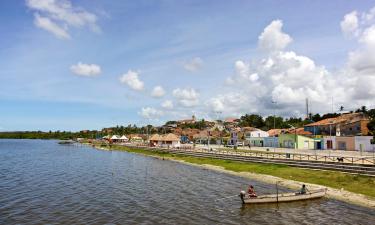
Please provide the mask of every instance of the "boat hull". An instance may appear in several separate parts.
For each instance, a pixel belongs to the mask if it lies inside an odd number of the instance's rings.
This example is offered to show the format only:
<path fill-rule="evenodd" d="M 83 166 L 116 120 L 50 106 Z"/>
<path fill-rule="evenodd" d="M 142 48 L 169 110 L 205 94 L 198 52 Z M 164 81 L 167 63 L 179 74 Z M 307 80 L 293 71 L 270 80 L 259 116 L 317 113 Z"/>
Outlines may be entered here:
<path fill-rule="evenodd" d="M 320 190 L 316 190 L 306 193 L 307 194 L 289 193 L 280 194 L 276 195 L 277 194 L 270 195 L 266 195 L 255 197 L 242 196 L 241 198 L 243 203 L 246 204 L 250 204 L 271 203 L 287 202 L 296 201 L 300 201 L 319 198 L 324 197 L 326 193 L 327 189 L 318 189 Z"/>

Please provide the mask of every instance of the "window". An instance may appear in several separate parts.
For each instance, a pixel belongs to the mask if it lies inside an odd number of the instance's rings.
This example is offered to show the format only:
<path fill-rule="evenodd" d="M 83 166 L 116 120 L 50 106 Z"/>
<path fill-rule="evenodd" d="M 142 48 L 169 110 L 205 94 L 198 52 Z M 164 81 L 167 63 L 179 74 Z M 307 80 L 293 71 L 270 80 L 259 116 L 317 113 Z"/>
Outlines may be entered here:
<path fill-rule="evenodd" d="M 339 143 L 338 141 L 338 149 L 341 150 L 346 150 L 346 142 L 344 142 L 340 141 Z"/>

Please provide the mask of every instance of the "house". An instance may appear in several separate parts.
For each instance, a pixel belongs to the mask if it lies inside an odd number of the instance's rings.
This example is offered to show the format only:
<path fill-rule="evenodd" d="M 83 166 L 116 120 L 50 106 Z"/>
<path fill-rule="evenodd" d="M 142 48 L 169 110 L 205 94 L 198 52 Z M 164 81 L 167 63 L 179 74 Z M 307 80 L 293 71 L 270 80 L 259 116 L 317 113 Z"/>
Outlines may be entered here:
<path fill-rule="evenodd" d="M 261 130 L 257 128 L 249 127 L 244 127 L 240 130 L 244 133 L 245 139 L 247 139 L 257 137 L 257 138 L 262 137 L 267 137 L 269 136 L 268 132 Z"/>
<path fill-rule="evenodd" d="M 264 147 L 270 147 L 277 148 L 279 145 L 279 141 L 278 137 L 271 136 L 273 137 L 266 137 L 262 138 L 264 139 Z"/>
<path fill-rule="evenodd" d="M 336 136 L 336 150 L 355 150 L 355 138 L 352 136 Z"/>
<path fill-rule="evenodd" d="M 314 149 L 316 144 L 315 145 L 315 140 L 312 138 L 296 134 L 280 134 L 278 138 L 279 143 L 279 147 L 284 148 L 306 149 Z"/>
<path fill-rule="evenodd" d="M 244 134 L 241 130 L 241 128 L 237 128 L 232 128 L 230 131 L 230 138 L 228 140 L 227 144 L 229 145 L 233 145 L 237 146 L 239 145 L 243 145 L 244 135 Z"/>
<path fill-rule="evenodd" d="M 158 134 L 154 134 L 149 138 L 149 142 L 150 146 L 154 147 L 155 146 L 161 146 L 162 142 L 162 136 Z"/>
<path fill-rule="evenodd" d="M 143 142 L 143 138 L 137 135 L 130 135 L 130 141 L 133 142 L 137 143 L 142 142 Z"/>
<path fill-rule="evenodd" d="M 179 148 L 181 144 L 180 139 L 182 139 L 178 136 L 172 133 L 168 133 L 170 134 L 161 135 L 157 134 L 152 135 L 149 140 L 150 146 L 166 147 Z"/>
<path fill-rule="evenodd" d="M 179 148 L 180 146 L 180 137 L 172 133 L 168 133 L 170 134 L 163 135 L 162 139 L 163 143 L 163 147 L 168 146 L 166 147 Z"/>
<path fill-rule="evenodd" d="M 264 147 L 264 138 L 269 136 L 268 132 L 260 130 L 261 129 L 250 127 L 244 127 L 240 129 L 244 135 L 245 140 L 245 145 L 249 145 L 253 146 Z"/>
<path fill-rule="evenodd" d="M 316 122 L 308 124 L 304 126 L 304 130 L 310 132 L 314 135 L 319 135 L 340 136 L 364 136 L 368 135 L 369 131 L 367 125 L 369 122 L 369 118 L 365 114 L 361 113 L 346 113 L 334 118 L 329 118 Z"/>
<path fill-rule="evenodd" d="M 187 124 L 191 124 L 196 122 L 196 118 L 194 114 L 191 119 L 185 119 L 177 121 L 176 120 L 177 125 Z"/>
<path fill-rule="evenodd" d="M 214 125 L 209 129 L 212 131 L 216 130 L 220 131 L 224 131 L 225 129 L 225 127 L 223 123 L 218 121 L 214 121 Z"/>
<path fill-rule="evenodd" d="M 373 137 L 371 136 L 344 136 L 346 137 L 338 136 L 327 136 L 323 137 L 323 149 L 330 150 L 339 150 L 360 151 L 375 151 L 375 144 L 372 144 Z"/>
<path fill-rule="evenodd" d="M 195 143 L 202 144 L 207 144 L 208 142 L 208 140 L 210 140 L 210 144 L 221 144 L 221 132 L 216 130 L 211 131 L 210 129 L 206 129 L 206 130 L 201 131 L 197 134 L 194 135 L 193 138 L 195 142 Z"/>
<path fill-rule="evenodd" d="M 372 136 L 356 136 L 354 137 L 355 145 L 355 150 L 362 152 L 363 151 L 375 151 L 375 143 L 373 141 L 374 137 Z"/>

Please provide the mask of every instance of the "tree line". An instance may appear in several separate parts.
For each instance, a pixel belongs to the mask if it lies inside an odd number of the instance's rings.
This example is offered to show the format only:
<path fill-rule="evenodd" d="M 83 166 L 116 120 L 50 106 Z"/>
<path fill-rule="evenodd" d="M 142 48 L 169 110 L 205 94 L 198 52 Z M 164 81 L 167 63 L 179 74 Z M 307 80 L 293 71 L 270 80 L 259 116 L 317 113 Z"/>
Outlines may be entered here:
<path fill-rule="evenodd" d="M 0 139 L 59 139 L 63 140 L 81 138 L 99 138 L 108 135 L 116 134 L 119 135 L 140 134 L 149 135 L 156 133 L 168 133 L 172 130 L 165 126 L 155 127 L 151 125 L 142 126 L 132 125 L 130 124 L 126 126 L 118 126 L 106 128 L 99 131 L 97 130 L 89 130 L 76 132 L 64 131 L 51 131 L 47 132 L 39 131 L 24 131 L 4 132 L 0 132 Z M 281 128 L 302 127 L 309 123 L 316 122 L 323 119 L 336 117 L 341 114 L 335 113 L 328 113 L 321 115 L 319 114 L 309 115 L 309 117 L 304 119 L 295 117 L 285 118 L 277 116 L 272 116 L 262 117 L 261 115 L 253 114 L 246 114 L 240 117 L 237 124 L 242 127 L 253 127 L 265 130 L 276 128 L 281 129 Z M 364 106 L 353 112 L 359 112 L 363 113 L 369 117 L 370 121 L 368 125 L 371 134 L 375 136 L 375 109 L 368 109 Z M 194 123 L 181 125 L 181 129 L 190 128 L 198 129 L 202 130 L 209 127 L 209 121 L 201 120 Z M 175 123 L 175 121 L 168 121 L 166 125 Z"/>

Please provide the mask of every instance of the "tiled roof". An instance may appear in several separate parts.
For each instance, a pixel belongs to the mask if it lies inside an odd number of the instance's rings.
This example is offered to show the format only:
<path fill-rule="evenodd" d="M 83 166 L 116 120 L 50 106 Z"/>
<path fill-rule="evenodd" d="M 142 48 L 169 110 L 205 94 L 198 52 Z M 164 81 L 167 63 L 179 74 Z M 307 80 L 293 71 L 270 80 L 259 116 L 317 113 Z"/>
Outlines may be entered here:
<path fill-rule="evenodd" d="M 337 117 L 333 118 L 329 118 L 325 119 L 312 123 L 305 125 L 306 126 L 319 126 L 330 125 L 341 123 L 351 123 L 356 122 L 362 120 L 368 120 L 368 118 L 361 113 L 352 113 L 348 114 L 343 114 Z"/>

